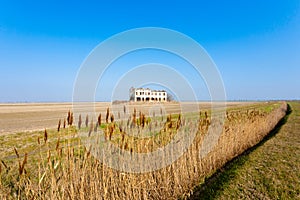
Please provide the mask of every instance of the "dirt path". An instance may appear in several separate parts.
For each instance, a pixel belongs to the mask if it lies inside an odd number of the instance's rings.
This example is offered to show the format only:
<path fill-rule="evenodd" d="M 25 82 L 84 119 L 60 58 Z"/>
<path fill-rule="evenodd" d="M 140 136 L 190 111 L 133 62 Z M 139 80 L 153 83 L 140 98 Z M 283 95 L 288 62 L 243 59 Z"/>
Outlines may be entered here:
<path fill-rule="evenodd" d="M 217 172 L 203 184 L 196 189 L 191 199 L 300 199 L 300 102 L 289 102 L 292 112 L 283 119 L 277 127 L 271 132 L 269 136 L 260 143 L 229 163 Z"/>

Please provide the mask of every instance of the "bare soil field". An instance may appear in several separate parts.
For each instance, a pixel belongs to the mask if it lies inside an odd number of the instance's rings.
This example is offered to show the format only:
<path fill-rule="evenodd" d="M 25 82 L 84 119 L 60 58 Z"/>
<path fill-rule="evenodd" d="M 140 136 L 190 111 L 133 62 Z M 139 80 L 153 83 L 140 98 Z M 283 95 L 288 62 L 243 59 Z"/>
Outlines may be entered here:
<path fill-rule="evenodd" d="M 45 128 L 55 128 L 57 125 L 59 119 L 63 119 L 67 117 L 68 110 L 72 110 L 72 103 L 17 103 L 13 104 L 0 104 L 0 135 L 19 132 L 41 130 Z M 177 113 L 181 112 L 181 106 L 184 105 L 188 112 L 192 112 L 195 104 L 198 104 L 200 109 L 207 109 L 211 107 L 211 102 L 198 102 L 200 103 L 187 102 L 181 103 L 171 102 L 169 103 L 163 103 L 159 104 L 149 103 L 130 103 L 126 104 L 128 110 L 130 111 L 135 108 L 144 112 L 149 110 L 152 106 L 159 106 L 163 108 L 166 113 Z M 119 107 L 123 109 L 124 104 L 113 104 L 113 105 L 109 102 L 95 102 L 95 108 L 96 112 L 106 113 L 106 108 L 114 106 Z M 227 102 L 227 107 L 241 106 L 246 105 L 254 104 L 254 102 Z"/>

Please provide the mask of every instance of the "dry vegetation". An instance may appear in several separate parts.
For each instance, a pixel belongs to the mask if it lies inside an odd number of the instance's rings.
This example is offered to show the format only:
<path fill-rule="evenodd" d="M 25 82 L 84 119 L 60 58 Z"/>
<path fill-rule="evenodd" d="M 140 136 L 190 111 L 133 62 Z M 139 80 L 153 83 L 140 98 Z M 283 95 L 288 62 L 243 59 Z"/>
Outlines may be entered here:
<path fill-rule="evenodd" d="M 201 114 L 185 115 L 147 116 L 143 113 L 135 110 L 127 120 L 118 120 L 120 116 L 114 116 L 107 107 L 106 113 L 100 113 L 95 121 L 87 115 L 78 116 L 77 121 L 74 120 L 73 113 L 69 111 L 66 119 L 58 121 L 57 129 L 53 130 L 32 133 L 31 138 L 18 138 L 19 146 L 15 144 L 6 145 L 12 149 L 1 154 L 0 173 L 0 199 L 7 199 L 140 199 L 175 199 L 187 197 L 195 186 L 202 182 L 224 164 L 260 141 L 272 130 L 281 118 L 285 116 L 288 105 L 284 102 L 273 102 L 252 107 L 229 109 L 226 114 L 225 126 L 216 146 L 205 158 L 199 158 L 199 152 L 205 135 L 209 126 L 215 126 L 217 122 L 211 121 L 209 112 L 203 110 Z M 91 152 L 84 147 L 81 142 L 82 138 L 78 137 L 78 127 L 88 133 L 88 137 L 102 137 L 104 142 L 108 142 L 129 152 L 146 152 L 153 151 L 166 145 L 180 130 L 188 134 L 192 131 L 196 131 L 196 136 L 191 146 L 179 159 L 167 167 L 147 173 L 131 173 L 115 170 L 103 164 L 92 156 Z M 138 133 L 149 133 L 149 137 L 138 139 Z M 0 138 L 5 141 L 13 138 Z M 85 118 L 85 126 L 81 124 Z M 34 144 L 27 141 L 33 140 Z M 77 129 L 73 124 L 78 125 Z M 10 154 L 14 152 L 14 157 Z"/>
<path fill-rule="evenodd" d="M 272 131 L 272 132 L 259 143 L 228 163 L 212 176 L 206 180 L 204 184 L 200 185 L 196 189 L 190 199 L 300 199 L 300 139 L 299 135 L 300 123 L 300 101 L 293 101 L 288 103 L 288 113 Z"/>

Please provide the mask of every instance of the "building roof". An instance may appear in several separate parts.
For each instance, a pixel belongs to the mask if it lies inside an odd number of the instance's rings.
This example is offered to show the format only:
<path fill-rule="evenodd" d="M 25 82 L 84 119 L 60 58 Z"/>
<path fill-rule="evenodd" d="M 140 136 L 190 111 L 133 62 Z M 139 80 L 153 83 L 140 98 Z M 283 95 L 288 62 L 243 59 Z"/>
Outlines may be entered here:
<path fill-rule="evenodd" d="M 151 90 L 153 92 L 167 92 L 164 90 L 153 90 L 149 88 L 134 88 L 137 90 Z"/>

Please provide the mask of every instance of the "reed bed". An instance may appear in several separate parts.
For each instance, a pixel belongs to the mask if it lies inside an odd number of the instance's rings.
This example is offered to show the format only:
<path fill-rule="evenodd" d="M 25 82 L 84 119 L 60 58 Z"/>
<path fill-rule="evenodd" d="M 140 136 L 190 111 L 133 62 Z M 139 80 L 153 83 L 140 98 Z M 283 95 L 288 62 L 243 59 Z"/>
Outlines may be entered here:
<path fill-rule="evenodd" d="M 209 112 L 202 111 L 194 118 L 188 119 L 183 115 L 148 116 L 134 109 L 127 120 L 120 120 L 122 113 L 114 114 L 108 107 L 105 113 L 100 113 L 94 123 L 91 116 L 86 115 L 84 128 L 80 114 L 77 120 L 77 128 L 73 127 L 74 121 L 73 113 L 69 111 L 63 125 L 64 129 L 61 128 L 61 119 L 59 122 L 55 139 L 50 140 L 47 130 L 38 138 L 36 143 L 38 151 L 31 157 L 26 153 L 21 155 L 15 147 L 16 158 L 8 163 L 2 159 L 0 165 L 0 199 L 7 199 L 170 199 L 187 198 L 192 192 L 194 187 L 203 181 L 226 163 L 260 141 L 275 127 L 279 120 L 285 116 L 287 108 L 286 102 L 277 102 L 258 107 L 239 110 L 228 110 L 220 138 L 212 150 L 204 157 L 199 156 L 202 144 L 209 127 L 214 127 L 216 122 L 211 120 Z M 195 130 L 196 135 L 192 143 L 182 156 L 171 164 L 163 168 L 143 173 L 136 173 L 126 172 L 111 168 L 94 157 L 90 150 L 82 144 L 83 137 L 78 137 L 78 130 L 89 132 L 87 137 L 97 136 L 123 150 L 134 153 L 142 153 L 154 151 L 164 146 L 175 137 L 179 130 L 187 134 Z M 148 137 L 139 138 L 140 134 L 149 134 Z M 101 121 L 101 116 L 105 116 L 105 121 Z M 128 112 L 124 105 L 124 114 Z"/>

